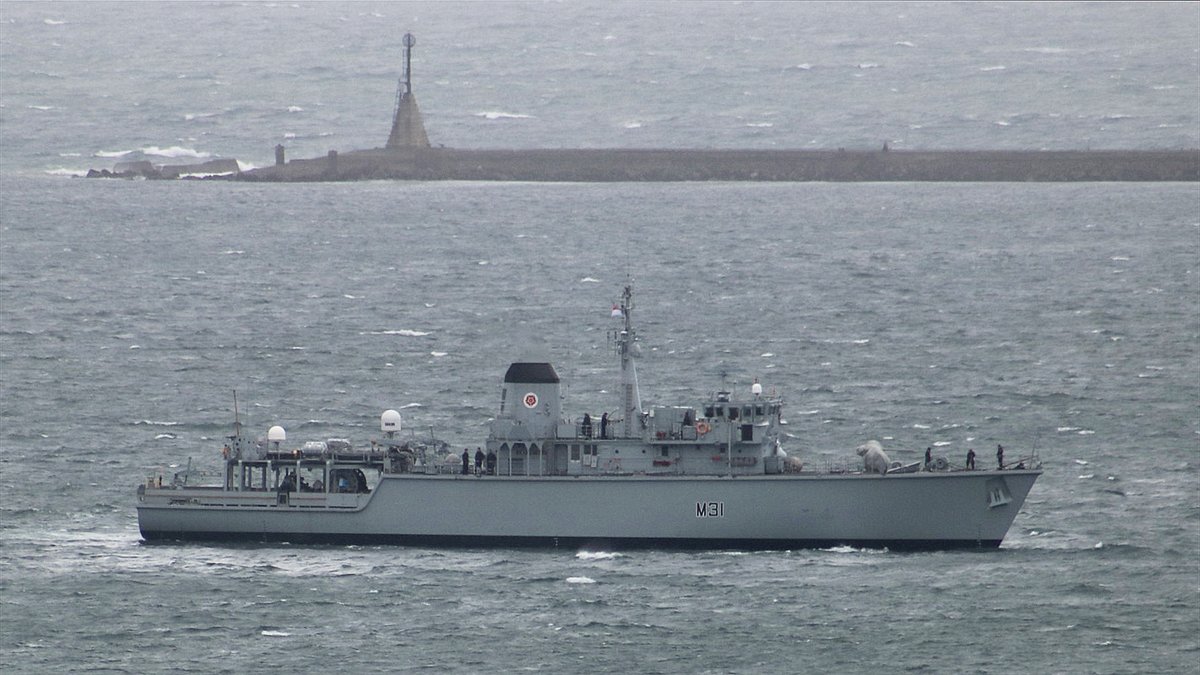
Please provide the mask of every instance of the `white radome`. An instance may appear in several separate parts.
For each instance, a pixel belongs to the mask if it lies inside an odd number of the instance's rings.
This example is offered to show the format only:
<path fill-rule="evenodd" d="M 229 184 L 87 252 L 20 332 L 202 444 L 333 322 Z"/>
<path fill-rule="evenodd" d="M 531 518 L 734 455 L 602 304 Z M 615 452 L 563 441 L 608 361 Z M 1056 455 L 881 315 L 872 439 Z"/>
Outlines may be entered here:
<path fill-rule="evenodd" d="M 401 424 L 402 420 L 401 415 L 397 410 L 389 409 L 382 413 L 380 419 L 381 431 L 386 432 L 397 432 L 401 430 Z"/>

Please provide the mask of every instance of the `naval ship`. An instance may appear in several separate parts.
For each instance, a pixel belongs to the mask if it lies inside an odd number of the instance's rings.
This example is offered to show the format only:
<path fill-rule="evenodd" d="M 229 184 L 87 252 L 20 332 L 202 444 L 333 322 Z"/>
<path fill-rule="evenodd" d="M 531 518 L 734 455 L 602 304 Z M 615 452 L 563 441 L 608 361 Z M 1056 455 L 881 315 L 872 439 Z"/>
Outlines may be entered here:
<path fill-rule="evenodd" d="M 401 414 L 391 409 L 380 415 L 381 436 L 358 448 L 346 439 L 312 440 L 291 448 L 283 427 L 271 427 L 262 441 L 246 436 L 235 412 L 234 431 L 221 451 L 224 470 L 208 485 L 198 484 L 193 471 L 151 476 L 136 490 L 140 533 L 147 542 L 188 540 L 453 546 L 537 546 L 595 550 L 654 548 L 777 550 L 842 546 L 914 550 L 999 547 L 1042 468 L 1036 452 L 990 469 L 953 466 L 943 456 L 908 465 L 893 462 L 873 471 L 848 463 L 811 468 L 782 449 L 783 398 L 756 382 L 740 395 L 720 390 L 691 405 L 642 407 L 634 358 L 638 350 L 632 285 L 627 285 L 611 316 L 621 320 L 609 335 L 620 358 L 620 406 L 612 416 L 564 416 L 559 376 L 550 362 L 512 362 L 503 378 L 498 408 L 484 445 L 458 455 L 401 435 Z"/>

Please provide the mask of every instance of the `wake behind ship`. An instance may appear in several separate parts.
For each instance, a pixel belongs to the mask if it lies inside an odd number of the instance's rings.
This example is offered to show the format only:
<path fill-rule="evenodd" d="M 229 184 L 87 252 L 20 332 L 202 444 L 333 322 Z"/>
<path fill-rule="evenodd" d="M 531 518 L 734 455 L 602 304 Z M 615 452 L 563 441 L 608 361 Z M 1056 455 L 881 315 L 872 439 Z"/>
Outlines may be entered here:
<path fill-rule="evenodd" d="M 382 436 L 357 449 L 344 439 L 313 441 L 289 449 L 285 430 L 272 426 L 265 440 L 251 440 L 237 423 L 223 450 L 224 462 L 219 485 L 194 485 L 192 472 L 182 472 L 166 484 L 154 475 L 137 490 L 139 526 L 143 539 L 475 546 L 539 546 L 610 550 L 615 548 L 784 549 L 844 545 L 902 550 L 998 547 L 1042 469 L 1037 455 L 1019 458 L 990 470 L 951 466 L 945 459 L 928 457 L 925 464 L 880 463 L 873 449 L 863 446 L 864 467 L 835 466 L 814 471 L 784 451 L 781 440 L 783 399 L 756 383 L 741 397 L 721 390 L 692 405 L 642 407 L 634 359 L 638 350 L 631 285 L 612 314 L 622 322 L 611 336 L 621 361 L 620 405 L 614 414 L 564 416 L 558 372 L 547 362 L 512 362 L 504 376 L 498 411 L 484 445 L 459 455 L 401 436 L 401 415 L 389 409 L 380 418 Z"/>

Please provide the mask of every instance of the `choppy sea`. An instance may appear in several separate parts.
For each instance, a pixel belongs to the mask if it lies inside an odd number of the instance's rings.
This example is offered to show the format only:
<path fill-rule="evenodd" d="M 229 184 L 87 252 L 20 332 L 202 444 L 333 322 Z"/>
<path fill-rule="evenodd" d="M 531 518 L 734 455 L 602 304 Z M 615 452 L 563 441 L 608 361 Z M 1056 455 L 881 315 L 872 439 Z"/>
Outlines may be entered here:
<path fill-rule="evenodd" d="M 1200 146 L 1200 4 L 354 3 L 6 3 L 0 4 L 0 669 L 6 672 L 748 672 L 1195 673 L 1200 651 L 1200 192 L 1196 184 L 709 184 L 359 183 L 296 185 L 82 180 L 69 176 L 125 158 L 235 158 L 249 166 L 267 164 L 277 142 L 295 158 L 381 145 L 388 135 L 403 32 L 415 32 L 414 86 L 433 142 L 458 147 L 874 147 L 885 140 L 897 148 L 1192 148 Z M 508 361 L 533 355 L 553 360 L 566 386 L 565 410 L 602 409 L 613 399 L 617 372 L 606 340 L 609 307 L 632 276 L 644 353 L 639 369 L 645 403 L 685 403 L 706 392 L 759 380 L 787 397 L 788 451 L 817 462 L 851 459 L 854 446 L 875 437 L 898 459 L 917 459 L 926 447 L 959 461 L 968 449 L 1040 453 L 1046 468 L 999 551 L 907 554 L 849 549 L 765 552 L 596 552 L 374 547 L 142 545 L 137 531 L 134 490 L 150 471 L 217 467 L 236 389 L 242 419 L 252 430 L 282 424 L 293 439 L 370 438 L 384 408 L 401 409 L 407 427 L 464 447 L 481 441 Z"/>

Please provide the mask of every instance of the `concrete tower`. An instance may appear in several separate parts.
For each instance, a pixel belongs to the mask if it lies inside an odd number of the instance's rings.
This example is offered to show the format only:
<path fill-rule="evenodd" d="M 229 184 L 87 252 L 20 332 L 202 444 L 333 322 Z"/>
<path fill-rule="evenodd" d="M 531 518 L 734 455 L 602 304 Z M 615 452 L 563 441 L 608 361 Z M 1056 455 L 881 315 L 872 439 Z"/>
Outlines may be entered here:
<path fill-rule="evenodd" d="M 386 146 L 388 148 L 421 147 L 429 147 L 430 145 L 416 100 L 411 88 L 411 56 L 412 48 L 415 44 L 415 37 L 410 33 L 406 33 L 403 38 L 405 50 L 403 75 L 399 82 L 392 128 Z"/>

